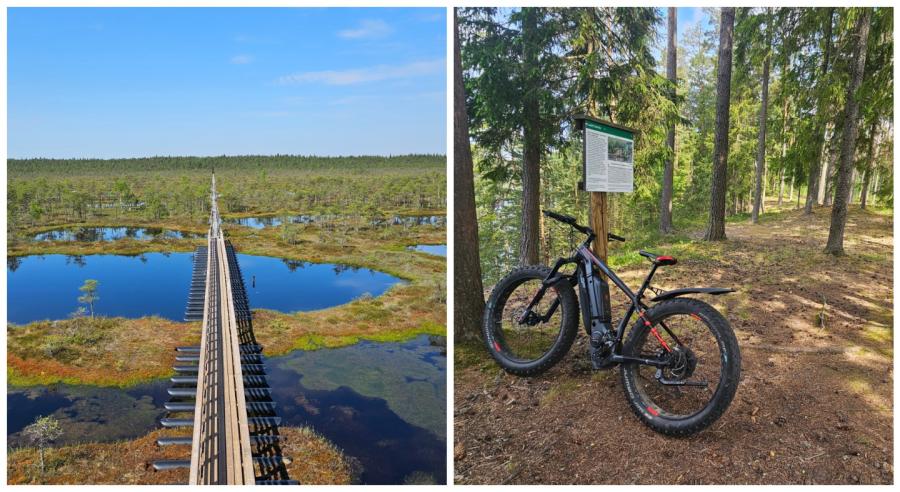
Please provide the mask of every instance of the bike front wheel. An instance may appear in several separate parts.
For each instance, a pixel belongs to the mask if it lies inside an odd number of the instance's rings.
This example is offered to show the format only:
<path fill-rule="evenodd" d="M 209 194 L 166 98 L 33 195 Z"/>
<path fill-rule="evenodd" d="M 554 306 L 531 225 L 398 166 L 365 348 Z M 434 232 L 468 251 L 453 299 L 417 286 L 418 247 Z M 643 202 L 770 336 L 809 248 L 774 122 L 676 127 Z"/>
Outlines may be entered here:
<path fill-rule="evenodd" d="M 575 338 L 578 326 L 578 306 L 574 290 L 566 278 L 561 279 L 547 289 L 540 301 L 532 309 L 533 314 L 527 322 L 522 320 L 524 312 L 541 288 L 543 281 L 550 273 L 550 268 L 542 266 L 529 266 L 516 269 L 506 276 L 494 287 L 486 305 L 482 329 L 488 351 L 503 369 L 512 374 L 523 376 L 532 376 L 544 372 L 560 360 L 570 348 Z"/>
<path fill-rule="evenodd" d="M 630 363 L 621 365 L 621 376 L 626 397 L 638 418 L 655 431 L 668 435 L 685 436 L 696 433 L 708 427 L 724 413 L 735 396 L 740 377 L 741 358 L 736 338 L 727 320 L 710 305 L 695 299 L 681 298 L 663 302 L 646 311 L 633 327 L 623 348 L 623 355 L 648 359 L 669 361 L 664 367 Z"/>

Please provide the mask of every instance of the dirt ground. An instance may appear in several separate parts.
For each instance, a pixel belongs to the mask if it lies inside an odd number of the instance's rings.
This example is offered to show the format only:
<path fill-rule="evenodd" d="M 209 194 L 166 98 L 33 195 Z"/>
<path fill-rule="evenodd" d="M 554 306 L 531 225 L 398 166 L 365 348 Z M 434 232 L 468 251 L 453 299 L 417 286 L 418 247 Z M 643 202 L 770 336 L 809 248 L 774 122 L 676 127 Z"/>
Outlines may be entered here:
<path fill-rule="evenodd" d="M 637 421 L 626 402 L 617 370 L 593 372 L 587 354 L 587 338 L 582 330 L 570 354 L 544 375 L 528 379 L 507 375 L 496 366 L 482 347 L 458 347 L 456 359 L 454 425 L 455 483 L 470 484 L 893 484 L 893 350 L 893 249 L 892 216 L 859 210 L 853 205 L 845 236 L 846 257 L 835 258 L 823 253 L 831 209 L 817 209 L 812 219 L 790 210 L 756 224 L 727 224 L 727 242 L 657 247 L 658 254 L 670 252 L 680 260 L 678 266 L 666 267 L 653 283 L 656 287 L 721 286 L 737 288 L 737 294 L 706 299 L 726 314 L 738 337 L 743 359 L 741 384 L 730 408 L 712 427 L 690 438 L 669 438 L 655 433 Z M 646 273 L 646 264 L 620 275 L 632 286 Z M 622 296 L 613 299 L 615 319 L 621 314 Z"/>

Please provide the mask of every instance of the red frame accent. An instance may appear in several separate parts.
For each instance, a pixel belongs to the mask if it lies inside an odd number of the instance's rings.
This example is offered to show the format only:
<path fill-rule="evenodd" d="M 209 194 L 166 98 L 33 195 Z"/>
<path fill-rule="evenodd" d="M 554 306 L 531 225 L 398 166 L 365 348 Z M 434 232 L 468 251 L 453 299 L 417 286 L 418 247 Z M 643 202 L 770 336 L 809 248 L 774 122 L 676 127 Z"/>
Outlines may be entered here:
<path fill-rule="evenodd" d="M 657 339 L 665 349 L 666 351 L 671 352 L 671 350 L 667 344 L 659 334 L 654 326 L 650 331 Z"/>
<path fill-rule="evenodd" d="M 502 350 L 498 342 L 495 340 L 493 345 L 497 352 L 502 352 Z"/>
<path fill-rule="evenodd" d="M 656 410 L 649 406 L 647 407 L 646 407 L 648 412 L 652 414 L 654 416 L 658 416 L 659 414 Z"/>

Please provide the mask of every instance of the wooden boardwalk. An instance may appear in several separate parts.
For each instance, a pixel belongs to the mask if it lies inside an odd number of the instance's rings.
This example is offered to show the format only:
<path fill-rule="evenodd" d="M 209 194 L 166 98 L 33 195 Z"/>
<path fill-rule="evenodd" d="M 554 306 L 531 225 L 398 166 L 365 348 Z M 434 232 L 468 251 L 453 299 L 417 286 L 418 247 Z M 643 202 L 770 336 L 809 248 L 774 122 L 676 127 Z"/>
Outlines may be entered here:
<path fill-rule="evenodd" d="M 192 427 L 192 437 L 160 438 L 159 445 L 191 445 L 190 460 L 160 461 L 153 464 L 158 469 L 190 467 L 189 485 L 241 484 L 296 484 L 288 477 L 286 466 L 290 460 L 280 455 L 278 427 L 280 419 L 276 416 L 262 361 L 262 349 L 253 336 L 251 317 L 243 281 L 233 248 L 223 235 L 218 209 L 214 175 L 212 181 L 210 224 L 207 247 L 198 249 L 194 267 L 194 276 L 186 319 L 198 319 L 202 315 L 201 341 L 198 347 L 177 347 L 176 362 L 175 371 L 182 375 L 173 377 L 169 394 L 174 398 L 165 405 L 171 416 L 161 421 L 164 427 Z M 176 418 L 172 416 L 193 413 L 192 418 Z"/>

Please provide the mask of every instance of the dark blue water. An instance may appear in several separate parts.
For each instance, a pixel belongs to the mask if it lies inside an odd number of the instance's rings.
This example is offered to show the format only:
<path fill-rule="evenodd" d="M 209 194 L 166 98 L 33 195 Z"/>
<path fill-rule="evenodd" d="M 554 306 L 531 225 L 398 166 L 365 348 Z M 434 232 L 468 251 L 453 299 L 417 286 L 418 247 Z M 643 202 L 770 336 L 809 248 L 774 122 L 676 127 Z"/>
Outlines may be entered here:
<path fill-rule="evenodd" d="M 191 278 L 193 253 L 146 253 L 138 256 L 110 255 L 93 255 L 79 256 L 57 255 L 28 256 L 8 261 L 7 276 L 8 322 L 22 324 L 39 320 L 68 318 L 78 307 L 79 288 L 88 279 L 98 280 L 97 299 L 93 308 L 97 315 L 135 318 L 154 315 L 174 320 L 183 319 Z"/>
<path fill-rule="evenodd" d="M 433 255 L 447 257 L 447 245 L 417 245 L 410 248 L 413 250 Z"/>
<path fill-rule="evenodd" d="M 94 306 L 97 315 L 135 318 L 152 315 L 179 321 L 183 319 L 191 278 L 193 253 L 146 253 L 138 256 L 110 255 L 92 255 L 80 256 L 52 255 L 13 257 L 8 258 L 8 322 L 21 324 L 39 320 L 68 318 L 78 307 L 79 287 L 88 279 L 98 280 L 97 300 Z M 366 293 L 376 297 L 400 280 L 384 273 L 332 264 L 312 264 L 275 258 L 238 254 L 252 308 L 265 308 L 286 312 L 316 310 L 346 303 Z"/>
<path fill-rule="evenodd" d="M 7 445 L 24 445 L 29 444 L 21 431 L 41 416 L 52 416 L 60 422 L 63 434 L 54 444 L 60 445 L 92 441 L 110 441 L 140 437 L 159 427 L 158 421 L 164 414 L 163 403 L 168 399 L 166 391 L 170 384 L 167 380 L 159 380 L 127 389 L 78 385 L 58 385 L 21 388 L 8 387 L 7 402 Z"/>
<path fill-rule="evenodd" d="M 446 483 L 446 360 L 444 347 L 432 345 L 428 336 L 421 336 L 407 342 L 397 343 L 362 342 L 352 346 L 308 352 L 300 351 L 266 360 L 266 368 L 279 414 L 286 425 L 311 427 L 344 450 L 345 454 L 359 459 L 363 467 L 362 482 L 370 484 L 401 484 L 416 474 L 429 476 L 437 483 Z"/>
<path fill-rule="evenodd" d="M 395 343 L 362 342 L 352 346 L 308 352 L 298 351 L 265 360 L 268 377 L 283 425 L 311 427 L 362 464 L 362 482 L 374 484 L 401 484 L 417 476 L 425 476 L 437 483 L 446 483 L 446 352 L 443 337 L 421 336 L 407 342 Z M 50 415 L 59 420 L 64 433 L 56 444 L 137 438 L 158 427 L 158 419 L 164 416 L 162 405 L 168 398 L 166 390 L 170 385 L 167 380 L 159 380 L 127 389 L 64 385 L 8 388 L 8 446 L 26 445 L 22 430 L 40 416 Z"/>
<path fill-rule="evenodd" d="M 50 230 L 39 233 L 32 237 L 32 241 L 76 241 L 80 242 L 113 241 L 123 239 L 147 240 L 160 239 L 193 239 L 205 237 L 206 235 L 192 232 L 155 228 L 121 227 L 78 227 L 74 228 L 63 228 Z"/>
<path fill-rule="evenodd" d="M 287 223 L 300 224 L 308 224 L 327 223 L 349 219 L 354 217 L 343 215 L 325 214 L 319 215 L 304 214 L 302 215 L 253 217 L 235 218 L 224 218 L 223 222 L 258 229 L 277 226 Z M 381 226 L 440 226 L 446 224 L 446 218 L 442 215 L 421 215 L 407 216 L 395 215 L 389 217 L 370 219 L 370 225 Z"/>
<path fill-rule="evenodd" d="M 224 218 L 223 221 L 227 224 L 233 224 L 258 229 L 266 227 L 278 226 L 282 224 L 282 219 L 275 217 L 247 217 L 245 218 Z"/>
<path fill-rule="evenodd" d="M 399 282 L 397 278 L 382 272 L 336 264 L 320 264 L 269 257 L 238 254 L 238 262 L 241 268 L 251 308 L 263 308 L 286 312 L 318 310 L 346 303 L 365 294 L 376 296 L 380 295 L 393 285 Z"/>

